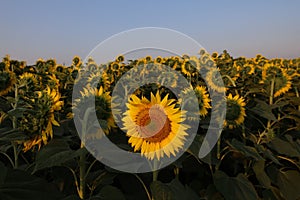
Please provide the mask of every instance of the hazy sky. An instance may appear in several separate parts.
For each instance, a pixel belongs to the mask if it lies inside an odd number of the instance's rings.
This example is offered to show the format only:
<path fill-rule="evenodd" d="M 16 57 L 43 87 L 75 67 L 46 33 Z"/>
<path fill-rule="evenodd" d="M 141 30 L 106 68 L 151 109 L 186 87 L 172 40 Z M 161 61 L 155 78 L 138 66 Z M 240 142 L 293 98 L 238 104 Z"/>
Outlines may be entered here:
<path fill-rule="evenodd" d="M 216 51 L 221 52 L 225 48 L 234 56 L 243 56 L 252 57 L 259 53 L 269 57 L 300 57 L 300 1 L 285 0 L 253 1 L 239 1 L 233 0 L 221 1 L 174 1 L 143 1 L 139 0 L 123 1 L 109 0 L 105 1 L 61 0 L 42 1 L 34 0 L 20 1 L 12 0 L 1 0 L 0 25 L 0 57 L 10 54 L 13 59 L 27 60 L 30 65 L 40 58 L 56 58 L 59 63 L 70 63 L 74 55 L 78 55 L 83 58 L 99 43 L 113 35 L 129 29 L 141 27 L 161 27 L 173 29 L 188 35 L 194 39 L 210 52 Z"/>

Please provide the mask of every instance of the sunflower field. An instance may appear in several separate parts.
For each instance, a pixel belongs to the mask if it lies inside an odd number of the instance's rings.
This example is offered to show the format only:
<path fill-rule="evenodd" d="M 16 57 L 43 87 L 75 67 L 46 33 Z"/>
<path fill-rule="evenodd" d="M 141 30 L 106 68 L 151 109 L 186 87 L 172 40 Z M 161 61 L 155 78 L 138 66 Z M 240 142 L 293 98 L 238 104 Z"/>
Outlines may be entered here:
<path fill-rule="evenodd" d="M 115 60 L 100 64 L 90 58 L 85 62 L 78 56 L 73 57 L 71 66 L 59 65 L 54 59 L 44 60 L 40 59 L 33 65 L 27 65 L 25 61 L 14 60 L 6 55 L 0 64 L 0 199 L 7 200 L 61 199 L 66 200 L 86 199 L 95 200 L 128 200 L 237 199 L 300 199 L 300 58 L 290 59 L 269 59 L 261 55 L 251 58 L 242 57 L 234 58 L 227 52 L 209 54 L 201 49 L 198 56 L 145 57 L 134 60 L 128 60 L 122 55 L 117 56 Z M 144 173 L 130 173 L 117 170 L 100 162 L 86 147 L 93 142 L 106 138 L 125 151 L 137 153 L 149 161 L 173 158 L 183 149 L 191 131 L 196 134 L 191 145 L 173 162 L 161 169 Z M 212 91 L 225 94 L 226 110 L 225 120 L 220 121 L 222 128 L 221 136 L 208 155 L 200 159 L 198 154 L 207 132 L 210 123 L 212 110 Z M 156 82 L 147 84 L 133 90 L 127 85 L 118 85 L 118 94 L 112 95 L 113 91 L 120 79 L 145 79 L 153 68 L 157 70 L 166 69 L 156 77 Z M 178 77 L 171 70 L 175 71 L 189 83 L 190 88 L 182 88 L 182 95 L 194 94 L 198 99 L 183 106 L 181 95 L 174 94 L 169 88 L 183 85 Z M 85 132 L 96 123 L 101 125 L 101 130 L 91 134 Z M 93 103 L 97 119 L 96 122 L 89 118 L 91 101 Z M 73 121 L 76 117 L 80 120 L 86 119 L 79 132 Z M 75 84 L 83 89 L 72 99 Z M 200 109 L 193 112 L 183 109 L 195 106 Z M 205 72 L 203 78 L 199 72 Z M 128 94 L 131 98 L 122 98 Z"/>

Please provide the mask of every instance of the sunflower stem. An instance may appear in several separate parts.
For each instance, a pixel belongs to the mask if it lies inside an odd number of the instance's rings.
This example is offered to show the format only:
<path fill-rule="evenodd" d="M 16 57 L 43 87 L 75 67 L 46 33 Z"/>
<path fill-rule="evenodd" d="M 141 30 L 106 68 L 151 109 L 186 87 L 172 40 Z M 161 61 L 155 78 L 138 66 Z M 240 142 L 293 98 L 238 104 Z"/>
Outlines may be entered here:
<path fill-rule="evenodd" d="M 14 157 L 14 169 L 18 168 L 18 156 L 17 143 L 16 142 L 12 142 Z"/>
<path fill-rule="evenodd" d="M 296 97 L 300 98 L 299 97 L 299 93 L 297 87 L 295 85 L 294 90 L 295 88 Z M 300 112 L 300 106 L 299 104 L 298 109 Z"/>
<path fill-rule="evenodd" d="M 14 169 L 18 168 L 18 157 L 17 142 L 15 141 L 10 142 L 12 143 L 13 150 L 14 156 Z M 18 104 L 19 97 L 18 96 L 18 87 L 16 83 L 15 85 L 15 101 L 13 105 L 13 109 L 16 109 Z M 17 118 L 14 116 L 13 115 L 12 122 L 13 129 L 16 129 L 17 127 Z"/>
<path fill-rule="evenodd" d="M 177 167 L 175 167 L 174 172 L 176 180 L 177 179 L 179 179 L 179 168 Z"/>
<path fill-rule="evenodd" d="M 221 137 L 220 137 L 217 142 L 217 159 L 220 159 L 221 155 L 220 157 L 221 153 L 220 155 L 221 149 Z"/>
<path fill-rule="evenodd" d="M 158 172 L 160 172 L 156 169 L 158 169 L 158 163 L 156 159 L 155 159 L 153 163 L 153 174 L 152 172 L 153 178 L 153 182 L 156 181 L 157 181 L 158 176 Z"/>
<path fill-rule="evenodd" d="M 79 178 L 80 176 L 79 181 L 79 190 L 78 192 L 80 199 L 84 199 L 85 197 L 85 186 L 86 180 L 85 182 L 86 178 L 86 153 L 84 150 L 82 153 L 81 151 L 79 163 L 80 173 Z M 81 147 L 79 148 L 85 148 L 83 142 L 81 142 Z"/>
<path fill-rule="evenodd" d="M 275 82 L 275 78 L 273 76 L 273 80 L 272 78 L 271 83 L 270 93 L 269 100 L 269 105 L 272 105 L 273 103 L 274 89 Z M 271 127 L 271 120 L 268 120 L 267 125 L 267 131 L 268 129 L 268 132 Z"/>

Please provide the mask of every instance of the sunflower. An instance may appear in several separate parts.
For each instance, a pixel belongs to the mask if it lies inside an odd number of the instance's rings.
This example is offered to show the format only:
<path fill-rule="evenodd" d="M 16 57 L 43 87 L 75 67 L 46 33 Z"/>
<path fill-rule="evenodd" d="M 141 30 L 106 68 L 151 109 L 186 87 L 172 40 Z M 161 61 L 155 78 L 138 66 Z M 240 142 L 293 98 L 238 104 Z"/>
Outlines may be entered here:
<path fill-rule="evenodd" d="M 94 60 L 89 60 L 89 61 L 86 67 L 89 71 L 94 71 L 98 69 L 98 67 L 96 63 L 97 62 L 92 61 Z"/>
<path fill-rule="evenodd" d="M 245 103 L 243 98 L 238 95 L 235 95 L 233 98 L 232 94 L 230 94 L 227 96 L 226 107 L 227 105 L 226 112 L 226 119 L 224 123 L 224 126 L 228 126 L 230 130 L 231 129 L 232 129 L 243 123 L 246 115 L 245 112 L 245 107 L 246 103 Z"/>
<path fill-rule="evenodd" d="M 203 86 L 197 86 L 194 90 L 196 97 L 197 95 L 199 107 L 199 112 L 200 116 L 204 117 L 205 116 L 208 114 L 208 109 L 211 108 L 210 103 L 211 99 L 210 101 L 209 95 L 208 95 L 205 87 Z"/>
<path fill-rule="evenodd" d="M 194 75 L 197 71 L 196 67 L 199 66 L 195 60 L 184 59 L 186 60 L 182 63 L 181 70 L 183 74 L 188 76 L 190 77 Z"/>
<path fill-rule="evenodd" d="M 108 75 L 104 72 L 96 71 L 98 72 L 90 74 L 87 81 L 89 85 L 93 88 L 94 87 L 98 88 L 103 87 L 104 91 L 105 91 L 109 88 L 109 84 L 110 84 Z"/>
<path fill-rule="evenodd" d="M 274 97 L 277 97 L 285 93 L 290 89 L 292 84 L 291 81 L 292 77 L 288 75 L 287 70 L 280 67 L 276 65 L 274 65 L 267 63 L 269 64 L 265 64 L 262 71 L 262 81 L 261 81 L 265 86 L 266 84 L 267 89 L 270 89 L 272 80 L 274 81 L 274 91 L 273 93 Z"/>
<path fill-rule="evenodd" d="M 116 62 L 123 62 L 125 59 L 123 55 L 119 55 L 116 59 Z"/>
<path fill-rule="evenodd" d="M 74 56 L 74 57 L 72 61 L 72 65 L 73 65 L 75 69 L 79 69 L 82 64 L 82 62 L 79 56 Z"/>
<path fill-rule="evenodd" d="M 155 158 L 159 160 L 165 156 L 171 157 L 171 155 L 175 156 L 178 151 L 183 148 L 185 139 L 187 135 L 186 131 L 189 127 L 182 123 L 185 119 L 185 112 L 178 109 L 180 108 L 175 108 L 175 99 L 169 99 L 167 94 L 162 100 L 158 91 L 155 96 L 151 92 L 151 101 L 144 97 L 140 98 L 134 95 L 132 95 L 127 106 L 127 110 L 124 114 L 123 120 L 124 129 L 129 137 L 128 141 L 134 149 L 135 152 L 140 150 L 142 155 L 151 161 Z"/>
<path fill-rule="evenodd" d="M 151 62 L 152 61 L 152 57 L 148 55 L 148 56 L 145 57 L 145 61 L 147 62 Z"/>
<path fill-rule="evenodd" d="M 193 67 L 194 68 L 198 70 L 200 70 L 200 62 L 198 58 L 194 56 L 191 56 L 189 60 L 189 62 Z"/>
<path fill-rule="evenodd" d="M 23 74 L 19 76 L 18 81 L 19 89 L 23 89 L 24 88 L 26 93 L 27 92 L 32 91 L 32 92 L 35 91 L 38 86 L 38 82 L 35 75 L 31 73 L 26 72 L 24 73 Z"/>
<path fill-rule="evenodd" d="M 218 68 L 212 68 L 207 72 L 206 76 L 206 80 L 208 87 L 209 88 L 218 92 L 225 92 L 226 90 L 225 86 L 224 88 L 224 83 L 222 78 L 220 74 L 220 72 Z"/>
<path fill-rule="evenodd" d="M 54 113 L 56 111 L 60 111 L 64 103 L 63 101 L 60 101 L 61 96 L 59 92 L 55 89 L 51 89 L 48 85 L 45 90 L 37 92 L 38 96 L 37 104 L 38 104 L 44 108 L 45 116 L 47 119 L 46 125 L 42 130 L 42 140 L 44 144 L 47 144 L 48 137 L 52 138 L 53 134 L 52 125 L 59 126 L 59 123 L 55 120 Z"/>
<path fill-rule="evenodd" d="M 32 109 L 25 112 L 20 120 L 18 120 L 20 129 L 28 136 L 31 138 L 23 142 L 23 147 L 24 145 L 23 151 L 25 152 L 31 149 L 38 144 L 38 148 L 40 148 L 42 144 L 47 144 L 49 139 L 53 137 L 53 132 L 52 125 L 59 126 L 59 123 L 55 119 L 55 115 L 54 117 L 55 111 L 61 110 L 64 102 L 60 101 L 61 95 L 57 90 L 53 89 L 52 90 L 48 87 L 41 91 L 35 91 L 36 97 L 32 101 L 32 108 L 36 108 L 36 110 Z"/>
<path fill-rule="evenodd" d="M 114 72 L 119 72 L 120 68 L 120 64 L 117 62 L 112 62 L 110 65 L 110 69 Z"/>
<path fill-rule="evenodd" d="M 255 70 L 255 66 L 251 63 L 246 63 L 242 68 L 242 72 L 245 74 L 249 75 L 254 74 Z"/>
<path fill-rule="evenodd" d="M 54 59 L 50 59 L 45 62 L 46 68 L 47 68 L 49 72 L 54 72 L 56 69 L 56 60 Z"/>
<path fill-rule="evenodd" d="M 0 96 L 8 94 L 13 88 L 13 87 L 16 82 L 16 77 L 14 72 L 7 70 L 3 70 L 5 71 L 0 71 Z"/>
<path fill-rule="evenodd" d="M 160 56 L 159 56 L 155 58 L 154 63 L 162 64 L 161 63 L 163 62 L 163 58 Z"/>
<path fill-rule="evenodd" d="M 197 105 L 199 106 L 199 112 L 190 112 L 186 113 L 187 120 L 194 121 L 199 120 L 199 114 L 201 117 L 205 117 L 208 113 L 208 109 L 210 109 L 211 108 L 209 95 L 208 95 L 205 87 L 203 86 L 198 86 L 194 89 L 192 88 L 188 88 L 183 91 L 184 96 L 191 97 L 194 95 L 197 97 L 196 101 L 192 100 L 186 101 L 184 105 L 182 105 L 185 110 L 193 110 L 194 106 Z M 182 99 L 179 99 L 180 103 L 182 103 Z"/>
<path fill-rule="evenodd" d="M 105 134 L 109 134 L 109 132 L 112 128 L 116 127 L 114 119 L 111 110 L 111 97 L 109 93 L 110 92 L 104 92 L 103 86 L 102 88 L 101 85 L 99 89 L 95 88 L 87 87 L 89 88 L 84 88 L 81 92 L 81 97 L 74 102 L 76 102 L 74 106 L 74 108 L 84 112 L 79 112 L 80 115 L 79 118 L 83 119 L 85 112 L 88 108 L 87 106 L 91 105 L 90 102 L 93 102 L 95 105 L 96 115 L 102 129 Z M 89 135 L 85 135 L 86 139 L 93 138 L 101 138 L 103 134 L 97 133 L 94 134 L 96 135 L 93 135 L 89 133 Z"/>

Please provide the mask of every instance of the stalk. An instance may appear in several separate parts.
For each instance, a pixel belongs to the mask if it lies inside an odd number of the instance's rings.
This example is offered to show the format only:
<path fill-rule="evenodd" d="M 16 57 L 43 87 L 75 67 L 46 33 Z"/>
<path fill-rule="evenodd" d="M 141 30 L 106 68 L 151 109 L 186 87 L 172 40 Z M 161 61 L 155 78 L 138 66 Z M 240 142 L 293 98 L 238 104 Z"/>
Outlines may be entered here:
<path fill-rule="evenodd" d="M 78 191 L 80 199 L 84 199 L 85 197 L 85 188 L 86 180 L 85 182 L 86 174 L 86 153 L 84 150 L 83 153 L 82 151 L 80 155 L 79 166 L 80 170 L 79 185 L 79 191 Z M 81 148 L 85 148 L 83 142 L 81 142 Z"/>
<path fill-rule="evenodd" d="M 153 178 L 153 182 L 156 181 L 157 181 L 158 173 L 160 171 L 157 170 L 158 166 L 158 163 L 156 159 L 154 159 L 153 168 L 153 174 L 152 172 Z"/>
<path fill-rule="evenodd" d="M 299 93 L 297 87 L 295 85 L 294 90 L 295 88 L 296 97 L 300 98 L 299 97 Z M 300 112 L 300 106 L 299 104 L 298 109 Z"/>
<path fill-rule="evenodd" d="M 274 92 L 275 79 L 273 78 L 271 81 L 270 95 L 269 98 L 269 105 L 272 105 L 273 104 L 273 100 Z M 267 125 L 267 129 L 268 131 L 271 127 L 271 120 L 268 120 Z"/>
<path fill-rule="evenodd" d="M 15 141 L 10 142 L 12 143 L 13 150 L 14 156 L 14 169 L 18 168 L 18 157 L 17 142 Z M 16 83 L 15 85 L 15 101 L 12 107 L 14 108 L 12 109 L 16 109 L 17 108 L 18 100 L 19 96 L 18 98 L 18 87 Z M 13 115 L 12 122 L 13 129 L 16 129 L 17 127 L 17 118 L 14 116 Z"/>

